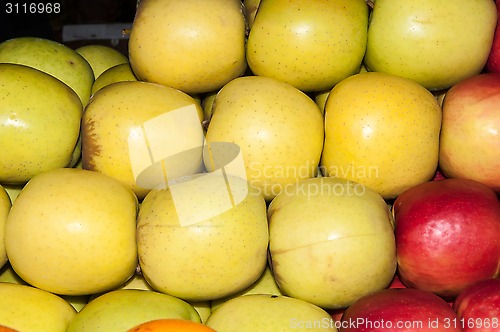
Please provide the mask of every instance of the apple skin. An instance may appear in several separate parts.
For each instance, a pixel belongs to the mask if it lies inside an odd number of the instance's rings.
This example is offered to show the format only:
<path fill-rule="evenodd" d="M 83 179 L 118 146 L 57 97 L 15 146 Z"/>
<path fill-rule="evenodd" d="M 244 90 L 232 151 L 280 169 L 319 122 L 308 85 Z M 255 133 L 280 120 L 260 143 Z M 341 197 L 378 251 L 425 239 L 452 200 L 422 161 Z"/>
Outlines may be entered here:
<path fill-rule="evenodd" d="M 449 300 L 454 298 L 466 287 L 481 280 L 498 277 L 500 262 L 500 203 L 495 193 L 488 187 L 476 181 L 463 179 L 445 179 L 438 181 L 430 181 L 411 188 L 400 195 L 394 202 L 395 229 L 399 277 L 405 286 L 433 292 Z"/>
<path fill-rule="evenodd" d="M 500 326 L 500 279 L 488 279 L 476 283 L 463 290 L 455 300 L 453 306 L 454 310 L 456 311 L 462 325 L 464 332 L 489 332 L 498 331 Z"/>
<path fill-rule="evenodd" d="M 453 86 L 447 93 L 443 103 L 443 108 L 442 128 L 440 136 L 440 148 L 439 161 L 440 167 L 446 177 L 456 177 L 472 179 L 483 183 L 489 186 L 498 193 L 500 193 L 500 137 L 500 73 L 485 73 L 468 78 Z"/>
<path fill-rule="evenodd" d="M 432 293 L 421 290 L 408 288 L 402 288 L 398 289 L 387 289 L 376 292 L 366 296 L 360 299 L 347 308 L 342 317 L 340 332 L 348 332 L 352 331 L 361 332 L 368 331 L 372 332 L 379 331 L 404 331 L 408 332 L 413 331 L 461 331 L 456 313 L 443 299 Z"/>
<path fill-rule="evenodd" d="M 492 45 L 491 49 L 486 65 L 486 71 L 491 72 L 500 73 L 500 21 L 497 21 L 497 24 Z M 500 18 L 500 1 L 495 1 L 497 9 L 497 17 Z"/>

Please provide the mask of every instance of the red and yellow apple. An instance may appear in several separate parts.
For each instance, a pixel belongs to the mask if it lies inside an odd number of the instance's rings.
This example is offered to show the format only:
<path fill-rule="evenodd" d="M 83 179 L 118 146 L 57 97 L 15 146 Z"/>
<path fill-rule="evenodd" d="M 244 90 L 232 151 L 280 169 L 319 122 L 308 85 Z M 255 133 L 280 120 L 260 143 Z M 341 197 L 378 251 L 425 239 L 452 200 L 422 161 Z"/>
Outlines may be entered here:
<path fill-rule="evenodd" d="M 463 80 L 448 90 L 443 103 L 443 115 L 440 142 L 439 165 L 445 176 L 471 179 L 484 183 L 500 194 L 500 73 L 485 73 Z"/>

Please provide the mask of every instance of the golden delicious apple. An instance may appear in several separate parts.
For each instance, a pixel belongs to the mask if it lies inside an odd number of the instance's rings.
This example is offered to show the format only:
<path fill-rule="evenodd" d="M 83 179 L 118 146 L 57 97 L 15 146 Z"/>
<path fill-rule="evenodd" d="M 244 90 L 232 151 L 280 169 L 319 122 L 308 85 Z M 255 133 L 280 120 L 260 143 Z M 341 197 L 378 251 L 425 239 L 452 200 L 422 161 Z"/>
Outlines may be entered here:
<path fill-rule="evenodd" d="M 67 166 L 70 162 L 78 140 L 82 110 L 82 105 L 76 93 L 59 80 L 39 70 L 23 65 L 4 63 L 0 63 L 0 128 L 0 183 L 22 185 L 37 174 L 52 169 Z"/>
<path fill-rule="evenodd" d="M 141 323 L 155 319 L 166 318 L 176 318 L 189 320 L 200 322 L 200 318 L 197 312 L 191 305 L 184 301 L 172 296 L 152 291 L 132 289 L 122 289 L 108 292 L 90 301 L 74 318 L 68 326 L 67 332 L 92 332 L 96 331 L 117 332 L 123 332 Z"/>
<path fill-rule="evenodd" d="M 265 332 L 307 330 L 308 331 L 337 331 L 336 323 L 330 315 L 323 309 L 309 302 L 290 297 L 284 296 L 265 294 L 250 294 L 236 297 L 223 304 L 211 314 L 205 324 L 219 332 L 231 332 L 235 331 L 242 332 Z"/>
<path fill-rule="evenodd" d="M 162 182 L 165 171 L 169 180 L 196 173 L 203 170 L 202 150 L 204 137 L 201 122 L 203 118 L 203 111 L 200 105 L 190 96 L 176 89 L 153 83 L 134 81 L 113 83 L 98 91 L 92 98 L 85 110 L 82 121 L 82 165 L 84 169 L 100 172 L 119 180 L 134 190 L 140 200 L 152 189 Z M 159 171 L 160 177 L 154 177 L 155 171 Z"/>
<path fill-rule="evenodd" d="M 132 191 L 115 179 L 99 173 L 81 169 L 61 168 L 39 174 L 28 182 L 12 206 L 7 218 L 5 234 L 5 244 L 8 257 L 13 269 L 23 280 L 36 287 L 61 295 L 83 295 L 96 293 L 116 288 L 132 276 L 137 266 L 136 225 L 137 199 Z"/>
<path fill-rule="evenodd" d="M 140 2 L 132 26 L 129 43 L 129 58 L 132 69 L 140 80 L 163 84 L 183 91 L 187 93 L 202 93 L 216 90 L 234 78 L 243 74 L 246 68 L 245 49 L 245 20 L 241 0 L 146 0 Z"/>
<path fill-rule="evenodd" d="M 345 308 L 363 296 L 387 287 L 393 279 L 396 268 L 396 253 L 394 231 L 392 225 L 392 216 L 388 207 L 384 200 L 379 194 L 360 184 L 340 178 L 325 177 L 303 180 L 276 197 L 271 203 L 268 210 L 270 241 L 269 246 L 272 268 L 277 284 L 285 295 L 304 300 L 324 308 Z"/>
<path fill-rule="evenodd" d="M 54 41 L 42 38 L 32 37 L 16 37 L 0 43 L 0 63 L 11 63 L 24 65 L 38 69 L 57 78 L 74 90 L 79 97 L 83 106 L 85 106 L 89 100 L 94 77 L 92 69 L 89 63 L 79 54 L 74 50 L 67 46 Z M 46 98 L 52 102 L 52 98 Z M 51 88 L 46 88 L 47 92 Z"/>
<path fill-rule="evenodd" d="M 497 14 L 495 2 L 490 0 L 444 0 L 440 1 L 428 0 L 415 1 L 411 0 L 375 0 L 369 27 L 365 63 L 369 71 L 384 72 L 412 79 L 430 90 L 446 89 L 466 78 L 479 73 L 483 70 L 490 52 L 497 21 Z"/>
<path fill-rule="evenodd" d="M 124 63 L 112 67 L 106 70 L 98 77 L 96 79 L 92 87 L 92 95 L 102 88 L 113 83 L 125 81 L 138 81 L 134 74 L 129 63 Z"/>
<path fill-rule="evenodd" d="M 206 137 L 207 142 L 232 142 L 240 147 L 248 179 L 253 187 L 259 190 L 268 201 L 291 184 L 299 180 L 316 176 L 324 139 L 323 118 L 321 111 L 316 103 L 300 90 L 286 83 L 270 78 L 259 76 L 247 76 L 232 80 L 219 91 L 215 100 Z M 210 162 L 205 162 L 207 169 L 211 170 Z"/>
<path fill-rule="evenodd" d="M 246 56 L 248 64 L 254 74 L 271 77 L 290 84 L 303 91 L 320 91 L 330 89 L 338 82 L 351 75 L 357 73 L 362 62 L 366 47 L 368 23 L 368 7 L 365 0 L 352 0 L 348 2 L 344 0 L 316 0 L 304 1 L 277 0 L 260 2 L 259 8 L 248 37 Z"/>
<path fill-rule="evenodd" d="M 263 196 L 251 188 L 244 179 L 221 172 L 213 172 L 190 178 L 185 181 L 173 184 L 166 189 L 152 190 L 142 202 L 138 218 L 137 234 L 139 259 L 142 273 L 147 281 L 155 290 L 175 296 L 191 302 L 212 300 L 230 295 L 246 288 L 257 280 L 265 268 L 267 259 L 268 233 L 265 202 Z"/>
<path fill-rule="evenodd" d="M 70 323 L 76 314 L 76 310 L 65 300 L 54 294 L 31 286 L 11 283 L 0 282 L 0 321 L 2 325 L 8 326 L 18 331 L 57 332 L 65 332 Z"/>
<path fill-rule="evenodd" d="M 7 261 L 7 257 L 4 243 L 5 233 L 5 228 L 6 220 L 12 204 L 9 196 L 5 189 L 0 184 L 0 267 L 4 266 Z"/>
<path fill-rule="evenodd" d="M 214 310 L 224 303 L 231 299 L 242 295 L 255 294 L 283 295 L 282 291 L 279 288 L 275 281 L 274 276 L 269 266 L 265 266 L 267 267 L 257 281 L 250 286 L 245 289 L 244 290 L 230 296 L 215 300 L 211 301 L 211 309 Z"/>
<path fill-rule="evenodd" d="M 22 187 L 23 189 L 24 185 L 17 185 L 6 184 L 2 185 L 4 189 L 8 195 L 10 199 L 11 203 L 13 203 L 22 190 Z"/>
<path fill-rule="evenodd" d="M 349 77 L 338 84 L 331 91 L 325 107 L 325 141 L 321 164 L 322 171 L 327 175 L 340 177 L 364 184 L 388 199 L 394 198 L 405 190 L 415 185 L 430 180 L 434 175 L 438 164 L 439 136 L 441 121 L 441 109 L 435 97 L 427 90 L 416 82 L 390 74 L 374 72 L 366 72 Z"/>
<path fill-rule="evenodd" d="M 119 51 L 111 47 L 103 45 L 95 44 L 91 44 L 85 45 L 74 50 L 83 57 L 90 65 L 93 71 L 94 77 L 96 79 L 106 70 L 112 67 L 120 64 L 124 64 L 129 62 L 127 57 Z"/>

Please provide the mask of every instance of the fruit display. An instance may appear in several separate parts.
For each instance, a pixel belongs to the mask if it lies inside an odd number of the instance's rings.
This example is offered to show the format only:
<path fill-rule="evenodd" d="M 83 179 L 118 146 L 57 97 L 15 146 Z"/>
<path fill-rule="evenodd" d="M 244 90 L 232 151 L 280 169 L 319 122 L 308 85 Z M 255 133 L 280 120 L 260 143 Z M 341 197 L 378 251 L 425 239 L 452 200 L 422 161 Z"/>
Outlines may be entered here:
<path fill-rule="evenodd" d="M 36 332 L 215 331 L 500 331 L 500 136 L 499 3 L 492 0 L 289 0 L 141 0 L 137 4 L 125 54 L 96 43 L 75 47 L 41 37 L 19 36 L 0 43 L 0 331 Z"/>

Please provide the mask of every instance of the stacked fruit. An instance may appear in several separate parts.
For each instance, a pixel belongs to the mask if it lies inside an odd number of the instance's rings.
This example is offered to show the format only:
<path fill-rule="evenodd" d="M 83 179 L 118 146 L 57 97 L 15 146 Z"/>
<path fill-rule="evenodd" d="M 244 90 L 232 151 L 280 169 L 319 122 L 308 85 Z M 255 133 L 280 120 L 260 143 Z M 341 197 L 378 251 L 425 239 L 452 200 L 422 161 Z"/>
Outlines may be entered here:
<path fill-rule="evenodd" d="M 130 34 L 128 58 L 103 46 L 90 45 L 74 50 L 53 41 L 23 36 L 0 43 L 0 260 L 0 324 L 18 331 L 304 331 L 491 331 L 500 330 L 500 132 L 500 97 L 498 11 L 493 1 L 330 0 L 326 1 L 140 0 Z"/>

